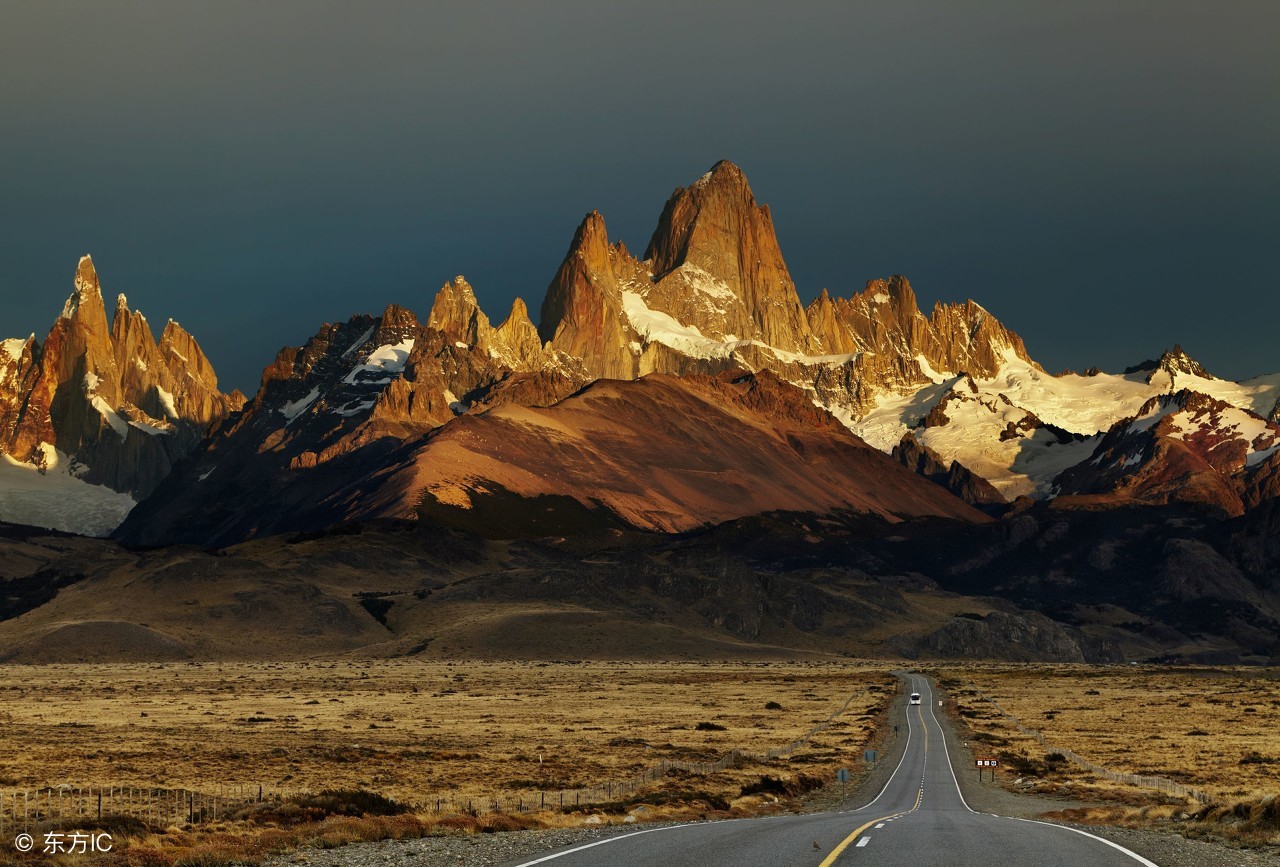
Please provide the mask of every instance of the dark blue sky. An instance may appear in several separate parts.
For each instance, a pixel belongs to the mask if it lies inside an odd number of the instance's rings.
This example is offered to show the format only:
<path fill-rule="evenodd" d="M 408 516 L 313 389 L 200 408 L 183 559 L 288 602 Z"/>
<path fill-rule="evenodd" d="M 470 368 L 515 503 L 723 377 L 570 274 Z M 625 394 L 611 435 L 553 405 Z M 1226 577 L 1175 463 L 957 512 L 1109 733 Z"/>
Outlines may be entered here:
<path fill-rule="evenodd" d="M 725 157 L 740 164 L 774 214 L 783 251 L 806 302 L 823 287 L 847 295 L 872 277 L 904 272 L 925 301 L 976 299 L 1020 333 L 1045 367 L 1124 367 L 1179 341 L 1213 371 L 1235 377 L 1279 370 L 1280 266 L 1275 251 L 1280 223 L 1280 4 L 1273 2 L 992 2 L 772 4 L 605 3 L 19 2 L 0 1 L 0 336 L 44 335 L 69 292 L 77 256 L 92 251 L 108 295 L 123 291 L 157 325 L 175 317 L 198 336 L 226 385 L 250 391 L 279 346 L 304 341 L 322 322 L 400 302 L 424 315 L 441 282 L 465 273 L 495 322 L 521 294 L 535 311 L 583 213 L 600 208 L 613 236 L 642 252 L 667 195 Z"/>

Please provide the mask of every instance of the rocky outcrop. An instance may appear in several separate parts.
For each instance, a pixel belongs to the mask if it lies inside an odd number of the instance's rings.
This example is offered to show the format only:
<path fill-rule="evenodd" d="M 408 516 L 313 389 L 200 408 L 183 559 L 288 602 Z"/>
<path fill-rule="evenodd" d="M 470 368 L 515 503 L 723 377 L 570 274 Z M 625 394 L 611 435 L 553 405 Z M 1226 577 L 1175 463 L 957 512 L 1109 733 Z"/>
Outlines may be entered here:
<path fill-rule="evenodd" d="M 913 656 L 972 659 L 997 658 L 1014 661 L 1042 661 L 1096 663 L 1115 663 L 1123 660 L 1123 654 L 1111 644 L 1094 640 L 1080 632 L 1034 612 L 1014 613 L 994 611 L 984 616 L 957 616 L 940 629 L 917 643 Z"/>
<path fill-rule="evenodd" d="M 477 348 L 517 371 L 535 371 L 546 366 L 547 360 L 536 328 L 529 317 L 526 305 L 522 299 L 516 298 L 507 319 L 495 328 L 480 308 L 472 288 L 460 274 L 454 281 L 445 284 L 437 294 L 427 323 L 428 327 L 438 330 L 457 345 Z"/>
<path fill-rule="evenodd" d="M 146 496 L 212 426 L 243 404 L 243 395 L 220 393 L 213 368 L 192 336 L 171 320 L 157 343 L 143 314 L 129 309 L 123 294 L 117 298 L 114 321 L 109 324 L 99 281 L 92 259 L 85 255 L 76 267 L 74 290 L 42 345 L 31 338 L 24 342 L 5 341 L 7 361 L 0 357 L 0 450 L 15 459 L 49 469 L 59 453 L 70 458 L 80 479 L 137 496 Z"/>
<path fill-rule="evenodd" d="M 453 281 L 445 283 L 436 296 L 428 320 L 428 326 L 442 332 L 449 338 L 471 346 L 487 345 L 493 335 L 493 329 L 488 318 L 480 309 L 473 289 L 463 276 L 459 275 Z"/>
<path fill-rule="evenodd" d="M 908 469 L 943 487 L 959 498 L 990 513 L 999 513 L 1007 507 L 1007 502 L 989 482 L 967 469 L 958 461 L 953 461 L 948 465 L 932 450 L 917 441 L 912 434 L 905 434 L 893 451 L 891 456 Z"/>
<path fill-rule="evenodd" d="M 1038 368 L 1028 354 L 1022 339 L 999 322 L 977 303 L 969 300 L 962 304 L 937 304 L 928 318 L 921 313 L 914 290 L 906 278 L 898 274 L 886 280 L 871 280 L 861 292 L 848 299 L 832 299 L 825 290 L 806 310 L 811 326 L 829 353 L 869 352 L 912 360 L 921 359 L 933 370 L 985 378 L 994 376 L 1010 355 Z M 928 381 L 922 366 L 917 366 L 916 381 Z"/>
<path fill-rule="evenodd" d="M 30 393 L 38 371 L 37 358 L 38 347 L 34 334 L 25 339 L 7 339 L 0 342 L 0 444 L 6 444 L 12 441 L 27 397 Z"/>
<path fill-rule="evenodd" d="M 1186 353 L 1179 344 L 1175 344 L 1173 348 L 1163 353 L 1145 380 L 1150 384 L 1166 385 L 1170 391 L 1180 388 L 1179 379 L 1191 378 L 1209 380 L 1217 379 L 1200 364 Z"/>
<path fill-rule="evenodd" d="M 541 340 L 536 327 L 530 319 L 527 307 L 523 299 L 516 297 L 506 319 L 495 329 L 490 347 L 490 354 L 517 371 L 535 371 L 547 365 Z"/>

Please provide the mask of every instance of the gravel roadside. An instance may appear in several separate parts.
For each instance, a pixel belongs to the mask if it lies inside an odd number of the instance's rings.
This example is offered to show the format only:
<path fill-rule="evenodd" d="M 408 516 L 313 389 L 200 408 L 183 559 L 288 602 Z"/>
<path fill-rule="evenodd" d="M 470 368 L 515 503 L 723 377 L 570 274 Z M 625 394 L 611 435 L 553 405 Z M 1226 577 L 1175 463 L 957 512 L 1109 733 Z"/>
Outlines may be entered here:
<path fill-rule="evenodd" d="M 278 867 L 293 865 L 310 865 L 314 867 L 384 867 L 388 865 L 416 865 L 420 867 L 463 865 L 470 867 L 495 867 L 531 860 L 560 848 L 597 842 L 613 836 L 662 827 L 655 824 L 639 826 L 629 825 L 499 833 L 427 838 L 416 840 L 354 844 L 331 850 L 302 850 L 264 863 Z"/>

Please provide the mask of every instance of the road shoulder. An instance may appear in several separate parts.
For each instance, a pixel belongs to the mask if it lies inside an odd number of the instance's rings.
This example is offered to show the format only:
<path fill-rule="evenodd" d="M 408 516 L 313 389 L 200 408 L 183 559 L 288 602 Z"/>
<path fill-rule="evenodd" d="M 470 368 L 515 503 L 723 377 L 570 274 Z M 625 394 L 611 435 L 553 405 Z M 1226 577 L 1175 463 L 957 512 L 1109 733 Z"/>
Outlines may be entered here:
<path fill-rule="evenodd" d="M 1221 844 L 1190 840 L 1175 833 L 1059 822 L 1049 822 L 1083 830 L 1118 844 L 1164 867 L 1272 867 L 1276 864 L 1274 851 L 1238 849 Z M 1081 801 L 1010 792 L 994 781 L 978 782 L 973 753 L 968 744 L 958 738 L 952 718 L 945 711 L 946 694 L 931 680 L 936 695 L 943 695 L 944 706 L 933 708 L 943 729 L 962 796 L 973 810 L 993 815 L 1047 821 L 1041 818 L 1046 812 L 1097 805 Z"/>

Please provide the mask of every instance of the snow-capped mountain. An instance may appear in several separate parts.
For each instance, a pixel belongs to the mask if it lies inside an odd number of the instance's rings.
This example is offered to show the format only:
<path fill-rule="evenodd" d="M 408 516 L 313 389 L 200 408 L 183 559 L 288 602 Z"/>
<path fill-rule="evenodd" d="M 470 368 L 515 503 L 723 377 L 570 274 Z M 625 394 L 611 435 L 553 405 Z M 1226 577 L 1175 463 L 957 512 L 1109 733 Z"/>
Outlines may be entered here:
<path fill-rule="evenodd" d="M 1052 375 L 1010 354 L 992 375 L 983 377 L 951 372 L 934 372 L 932 384 L 919 390 L 879 395 L 868 413 L 847 419 L 850 427 L 880 449 L 892 448 L 907 431 L 948 461 L 958 461 L 994 484 L 1008 500 L 1023 495 L 1042 498 L 1056 494 L 1055 479 L 1067 469 L 1092 458 L 1104 435 L 1123 420 L 1137 416 L 1151 399 L 1185 390 L 1213 398 L 1239 410 L 1265 417 L 1273 414 L 1280 394 L 1280 375 L 1265 376 L 1239 383 L 1213 377 L 1177 347 L 1157 360 L 1133 367 L 1123 374 L 1090 373 Z"/>
<path fill-rule="evenodd" d="M 520 301 L 506 322 L 494 329 L 479 308 L 469 284 L 460 276 L 440 289 L 425 327 L 408 309 L 391 304 L 377 317 L 362 315 L 340 324 L 327 324 L 302 347 L 285 347 L 263 373 L 261 387 L 242 412 L 198 448 L 120 528 L 122 537 L 152 544 L 178 536 L 192 540 L 245 538 L 269 529 L 304 529 L 322 513 L 332 522 L 363 514 L 370 476 L 384 472 L 394 461 L 390 454 L 468 411 L 482 411 L 512 400 L 532 407 L 553 404 L 584 384 L 542 363 L 542 349 Z"/>
<path fill-rule="evenodd" d="M 1100 441 L 1092 457 L 1064 471 L 1054 484 L 1059 495 L 1084 495 L 1090 502 L 1195 503 L 1215 508 L 1230 516 L 1245 512 L 1245 487 L 1254 488 L 1274 470 L 1266 461 L 1280 450 L 1280 427 L 1250 411 L 1188 388 L 1172 394 L 1163 394 L 1147 400 L 1134 417 L 1117 422 Z M 1196 378 L 1205 379 L 1203 369 L 1197 369 Z"/>
<path fill-rule="evenodd" d="M 521 299 L 495 327 L 462 276 L 444 284 L 423 321 L 403 306 L 325 326 L 304 346 L 284 348 L 266 369 L 257 396 L 161 482 L 167 463 L 149 474 L 117 469 L 108 432 L 137 449 L 174 428 L 176 415 L 207 424 L 231 406 L 199 372 L 207 363 L 172 365 L 198 349 L 173 325 L 156 347 L 139 315 L 120 307 L 108 341 L 76 338 L 85 369 L 57 375 L 79 385 L 79 408 L 61 423 L 61 435 L 17 433 L 32 428 L 14 394 L 44 394 L 34 341 L 6 341 L 0 357 L 0 426 L 17 460 L 38 460 L 39 442 L 74 456 L 115 489 L 144 493 L 160 486 L 121 530 L 124 538 L 156 544 L 182 519 L 211 538 L 234 539 L 265 531 L 255 519 L 296 498 L 325 504 L 323 513 L 337 521 L 361 511 L 351 498 L 368 493 L 365 476 L 386 471 L 408 448 L 458 419 L 508 404 L 548 408 L 599 379 L 634 380 L 653 374 L 679 377 L 768 372 L 869 444 L 961 497 L 994 512 L 1018 497 L 1093 496 L 1117 480 L 1086 469 L 1113 466 L 1103 457 L 1153 400 L 1198 394 L 1257 420 L 1280 418 L 1280 374 L 1239 383 L 1216 378 L 1178 348 L 1120 373 L 1049 374 L 1032 358 L 1022 339 L 976 301 L 937 305 L 926 315 L 906 277 L 873 280 L 846 299 L 825 291 L 803 306 L 778 244 L 769 207 L 758 203 L 741 169 L 722 161 L 699 179 L 669 196 L 642 259 L 609 238 L 603 216 L 593 210 L 579 225 L 543 300 L 536 327 Z M 1280 485 L 1265 471 L 1280 459 L 1257 448 L 1257 471 L 1229 475 L 1236 513 Z M 67 334 L 106 332 L 94 275 L 67 305 Z M 179 369 L 201 387 L 174 382 Z M 165 370 L 154 383 L 143 372 Z"/>
<path fill-rule="evenodd" d="M 145 497 L 215 424 L 239 407 L 244 396 L 219 392 L 215 372 L 196 342 L 178 323 L 169 320 L 158 344 L 144 315 L 129 309 L 124 295 L 118 296 L 114 319 L 109 327 L 97 273 L 89 256 L 79 261 L 72 293 L 43 343 L 31 337 L 5 340 L 0 347 L 0 519 L 101 535 L 109 533 L 133 505 L 135 497 Z"/>

